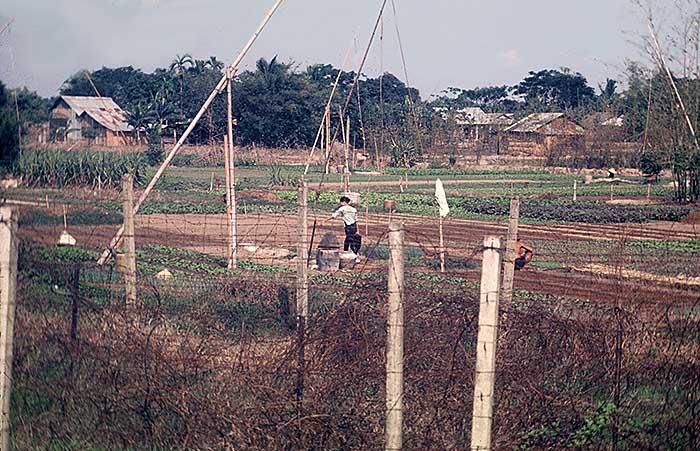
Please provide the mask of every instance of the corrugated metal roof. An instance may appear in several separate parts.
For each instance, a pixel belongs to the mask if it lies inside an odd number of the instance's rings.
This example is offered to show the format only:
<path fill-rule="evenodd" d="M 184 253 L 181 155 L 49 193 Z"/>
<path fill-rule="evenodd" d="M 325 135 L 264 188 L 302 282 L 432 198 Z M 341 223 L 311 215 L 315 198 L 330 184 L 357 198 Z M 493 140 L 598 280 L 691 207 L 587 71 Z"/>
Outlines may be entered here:
<path fill-rule="evenodd" d="M 533 113 L 517 122 L 504 130 L 506 132 L 520 132 L 524 133 L 531 132 L 536 132 L 536 131 L 557 119 L 564 116 L 564 113 Z"/>
<path fill-rule="evenodd" d="M 86 113 L 101 125 L 110 130 L 116 132 L 129 132 L 133 131 L 133 127 L 126 122 L 126 113 L 116 104 L 112 98 L 108 97 L 72 96 L 64 96 L 59 97 L 66 102 L 73 111 L 79 116 Z"/>
<path fill-rule="evenodd" d="M 468 107 L 455 111 L 455 119 L 458 125 L 509 125 L 512 123 L 512 119 L 505 113 L 487 113 L 478 107 Z"/>

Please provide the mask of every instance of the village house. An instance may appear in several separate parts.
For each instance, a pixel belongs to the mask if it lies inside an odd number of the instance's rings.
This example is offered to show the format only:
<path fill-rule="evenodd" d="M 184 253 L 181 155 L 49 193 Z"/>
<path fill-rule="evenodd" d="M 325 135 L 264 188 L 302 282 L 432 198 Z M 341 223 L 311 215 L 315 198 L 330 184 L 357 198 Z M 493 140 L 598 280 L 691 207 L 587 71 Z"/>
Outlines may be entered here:
<path fill-rule="evenodd" d="M 503 130 L 500 139 L 500 153 L 510 155 L 524 155 L 540 157 L 548 157 L 570 153 L 575 153 L 585 147 L 585 129 L 562 113 L 533 113 Z"/>
<path fill-rule="evenodd" d="M 452 114 L 455 127 L 452 132 L 451 141 L 455 147 L 463 149 L 476 150 L 478 151 L 491 149 L 497 154 L 498 138 L 498 133 L 510 125 L 514 122 L 512 114 L 502 113 L 489 113 L 485 112 L 479 107 L 467 107 L 458 110 L 454 110 Z M 435 109 L 445 121 L 449 120 L 448 111 L 445 107 L 439 107 Z"/>
<path fill-rule="evenodd" d="M 468 107 L 455 111 L 455 122 L 459 125 L 463 126 L 466 140 L 479 140 L 490 134 L 496 133 L 506 128 L 514 122 L 511 114 L 501 113 L 487 113 L 478 107 Z"/>
<path fill-rule="evenodd" d="M 109 97 L 69 96 L 59 96 L 55 102 L 50 112 L 49 123 L 49 133 L 53 141 L 68 142 L 87 142 L 108 147 L 112 147 L 130 144 L 133 139 L 133 127 L 126 122 L 126 113 Z"/>

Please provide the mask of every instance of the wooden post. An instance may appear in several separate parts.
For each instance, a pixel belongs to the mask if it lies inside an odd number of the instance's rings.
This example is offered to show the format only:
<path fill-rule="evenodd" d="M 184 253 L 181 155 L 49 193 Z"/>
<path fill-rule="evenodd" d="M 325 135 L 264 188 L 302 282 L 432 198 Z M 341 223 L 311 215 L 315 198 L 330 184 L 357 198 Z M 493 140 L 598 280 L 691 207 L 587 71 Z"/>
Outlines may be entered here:
<path fill-rule="evenodd" d="M 444 243 L 443 224 L 443 219 L 442 215 L 438 214 L 439 218 L 439 244 L 440 248 L 439 252 L 440 264 L 440 269 L 441 273 L 445 273 L 445 247 Z"/>
<path fill-rule="evenodd" d="M 403 398 L 403 364 L 404 320 L 403 298 L 404 284 L 404 251 L 403 247 L 404 233 L 402 224 L 390 223 L 388 236 L 390 253 L 388 283 L 388 303 L 386 365 L 386 438 L 385 451 L 402 450 Z"/>
<path fill-rule="evenodd" d="M 18 247 L 16 234 L 18 221 L 16 212 L 7 207 L 1 207 L 0 212 L 0 372 L 0 394 L 2 398 L 0 405 L 2 410 L 0 416 L 0 446 L 2 451 L 9 450 L 11 385 L 12 377 L 13 343 L 13 332 L 15 312 L 17 269 L 17 261 Z"/>
<path fill-rule="evenodd" d="M 503 279 L 501 295 L 504 310 L 506 311 L 510 308 L 512 299 L 512 294 L 515 266 L 515 259 L 520 256 L 515 255 L 515 249 L 518 235 L 519 219 L 519 197 L 511 199 L 508 231 L 504 256 L 504 260 Z"/>
<path fill-rule="evenodd" d="M 651 195 L 651 184 L 648 184 L 647 187 L 647 193 L 646 197 L 648 201 L 649 200 Z"/>
<path fill-rule="evenodd" d="M 77 339 L 78 317 L 78 305 L 80 297 L 80 263 L 74 263 L 71 284 L 71 318 L 70 337 L 73 342 Z"/>
<path fill-rule="evenodd" d="M 573 184 L 573 196 L 572 200 L 575 201 L 577 201 L 577 181 L 578 180 L 574 179 Z"/>
<path fill-rule="evenodd" d="M 365 237 L 369 237 L 369 200 L 370 184 L 371 176 L 368 175 L 367 184 L 367 195 L 365 198 Z"/>
<path fill-rule="evenodd" d="M 137 298 L 136 277 L 135 227 L 134 220 L 133 185 L 133 176 L 130 174 L 124 174 L 123 178 L 124 204 L 123 208 L 124 224 L 124 246 L 125 268 L 124 274 L 126 307 L 129 308 L 135 306 Z"/>
<path fill-rule="evenodd" d="M 226 183 L 227 216 L 228 232 L 228 269 L 235 269 L 237 266 L 237 227 L 235 189 L 235 159 L 233 141 L 232 99 L 231 79 L 229 79 L 227 85 L 227 144 L 226 153 L 228 161 Z"/>
<path fill-rule="evenodd" d="M 478 334 L 476 364 L 474 384 L 474 393 L 471 444 L 471 451 L 491 451 L 491 433 L 493 417 L 493 399 L 495 380 L 495 354 L 497 341 L 499 294 L 499 283 L 501 263 L 500 250 L 501 243 L 499 237 L 487 236 L 484 240 L 484 252 L 482 264 L 482 273 L 480 289 L 480 307 L 478 325 Z"/>

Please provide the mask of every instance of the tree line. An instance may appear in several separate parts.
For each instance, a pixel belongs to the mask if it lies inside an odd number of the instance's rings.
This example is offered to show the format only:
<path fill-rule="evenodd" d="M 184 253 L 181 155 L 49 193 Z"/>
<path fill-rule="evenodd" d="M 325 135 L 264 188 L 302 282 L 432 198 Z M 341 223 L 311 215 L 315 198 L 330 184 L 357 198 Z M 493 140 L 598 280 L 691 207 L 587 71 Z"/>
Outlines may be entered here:
<path fill-rule="evenodd" d="M 470 89 L 451 88 L 424 100 L 417 89 L 409 87 L 396 76 L 388 72 L 376 77 L 362 76 L 353 94 L 348 96 L 356 74 L 351 71 L 340 74 L 338 89 L 331 106 L 333 129 L 339 126 L 339 111 L 347 100 L 352 144 L 359 148 L 428 148 L 445 139 L 446 127 L 445 114 L 467 107 L 479 107 L 488 112 L 513 113 L 517 118 L 532 112 L 563 111 L 580 121 L 591 112 L 606 112 L 612 115 L 624 115 L 625 138 L 632 141 L 647 140 L 650 145 L 668 145 L 667 133 L 682 126 L 677 112 L 663 110 L 673 102 L 661 71 L 644 69 L 640 64 L 630 63 L 626 73 L 627 89 L 619 93 L 617 81 L 609 79 L 594 90 L 583 74 L 564 68 L 533 71 L 514 86 L 489 86 Z M 233 82 L 233 111 L 237 122 L 235 137 L 237 144 L 273 147 L 307 147 L 312 145 L 328 98 L 339 69 L 329 64 L 314 64 L 305 68 L 273 58 L 258 60 L 254 69 L 238 73 Z M 222 76 L 224 64 L 215 57 L 199 60 L 187 55 L 177 55 L 169 66 L 147 73 L 131 66 L 78 72 L 67 79 L 60 88 L 61 95 L 99 95 L 112 97 L 128 114 L 128 122 L 152 142 L 158 142 L 161 135 L 181 134 Z M 21 128 L 25 132 L 31 124 L 45 122 L 53 99 L 45 99 L 25 88 L 10 92 L 2 86 L 0 105 L 3 160 L 10 158 L 17 145 L 8 130 L 17 129 L 10 114 L 15 108 L 19 110 Z M 225 133 L 226 107 L 224 95 L 218 97 L 189 138 L 190 144 L 205 144 L 220 141 Z M 677 77 L 677 81 L 685 90 L 694 90 L 697 79 Z M 649 89 L 657 85 L 660 89 L 655 94 L 657 102 L 649 102 Z M 650 114 L 658 120 L 649 122 Z"/>

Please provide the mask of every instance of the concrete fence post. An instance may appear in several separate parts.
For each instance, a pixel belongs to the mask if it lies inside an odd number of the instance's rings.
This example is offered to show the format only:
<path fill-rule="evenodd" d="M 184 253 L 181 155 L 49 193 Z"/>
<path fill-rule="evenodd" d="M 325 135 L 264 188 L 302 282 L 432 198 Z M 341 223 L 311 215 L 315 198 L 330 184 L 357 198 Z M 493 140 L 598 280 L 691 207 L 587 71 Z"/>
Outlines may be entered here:
<path fill-rule="evenodd" d="M 302 438 L 302 420 L 304 413 L 303 407 L 304 391 L 305 359 L 305 342 L 308 314 L 308 262 L 309 258 L 308 217 L 308 187 L 306 182 L 302 180 L 298 192 L 297 255 L 298 261 L 296 287 L 297 342 L 297 361 L 295 390 L 297 407 L 297 432 L 298 438 Z"/>
<path fill-rule="evenodd" d="M 402 224 L 390 223 L 388 236 L 390 256 L 388 274 L 388 308 L 387 331 L 386 366 L 386 451 L 402 450 L 403 400 L 403 377 L 404 315 L 403 297 L 404 293 L 404 233 Z"/>
<path fill-rule="evenodd" d="M 298 258 L 297 275 L 297 315 L 306 319 L 308 315 L 308 262 L 309 258 L 308 243 L 308 187 L 306 182 L 302 181 L 298 191 L 298 216 L 297 233 L 298 237 L 297 254 Z"/>
<path fill-rule="evenodd" d="M 237 269 L 237 221 L 235 179 L 235 158 L 233 136 L 232 97 L 231 77 L 227 82 L 227 134 L 225 137 L 225 161 L 226 178 L 227 223 L 228 231 L 228 248 L 227 269 Z"/>
<path fill-rule="evenodd" d="M 0 394 L 2 398 L 0 405 L 2 410 L 0 416 L 0 451 L 9 450 L 10 436 L 10 408 L 12 373 L 13 347 L 13 330 L 15 313 L 18 245 L 16 234 L 18 220 L 16 212 L 7 207 L 1 207 L 0 212 L 0 372 Z"/>
<path fill-rule="evenodd" d="M 124 204 L 123 208 L 124 224 L 124 252 L 125 266 L 124 275 L 126 304 L 127 308 L 135 306 L 137 299 L 137 272 L 135 242 L 135 222 L 134 207 L 133 176 L 125 173 L 122 180 L 123 182 Z"/>
<path fill-rule="evenodd" d="M 499 295 L 501 260 L 500 253 L 501 243 L 498 237 L 487 236 L 484 240 L 484 252 L 482 264 L 482 273 L 480 289 L 480 306 L 478 324 L 477 352 L 475 370 L 473 411 L 471 441 L 471 451 L 491 451 L 491 433 L 493 418 L 493 400 L 495 381 L 495 357 L 497 346 Z"/>

